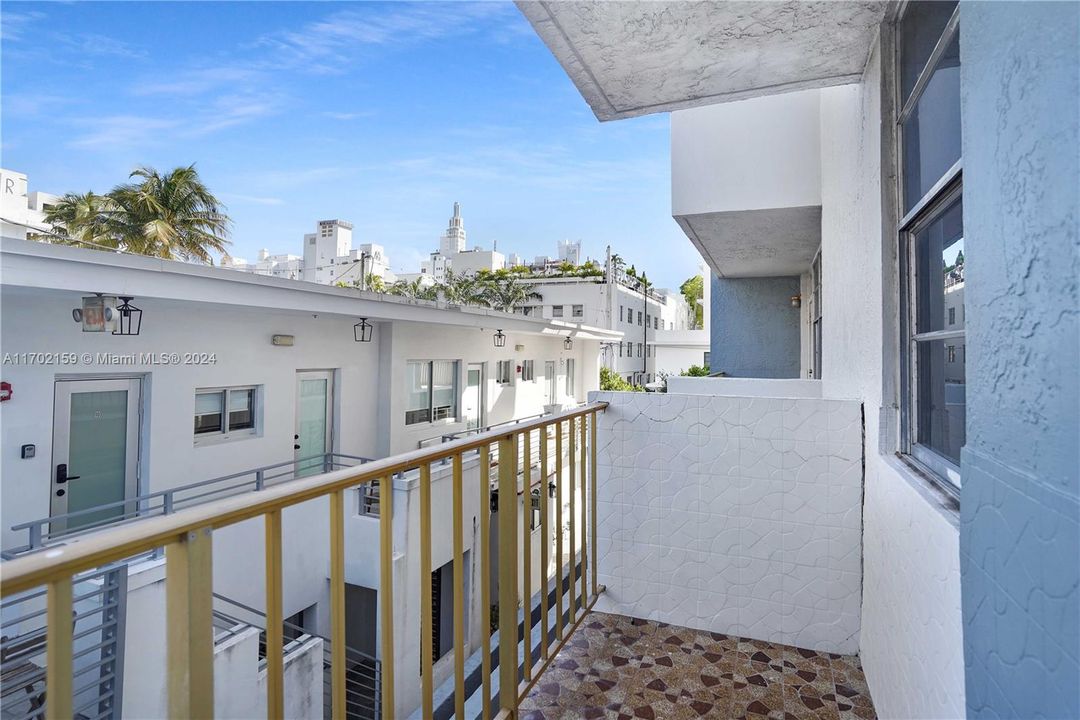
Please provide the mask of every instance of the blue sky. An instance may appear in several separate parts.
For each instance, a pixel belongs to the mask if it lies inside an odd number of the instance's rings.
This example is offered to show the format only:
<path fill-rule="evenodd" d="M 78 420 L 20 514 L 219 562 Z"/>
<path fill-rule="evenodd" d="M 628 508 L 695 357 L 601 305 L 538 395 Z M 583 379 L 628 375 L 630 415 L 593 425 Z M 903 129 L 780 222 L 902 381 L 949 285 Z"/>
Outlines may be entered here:
<path fill-rule="evenodd" d="M 586 254 L 601 258 L 607 243 L 661 285 L 674 286 L 697 271 L 698 255 L 670 217 L 669 130 L 666 114 L 600 124 L 529 24 L 511 3 L 190 2 L 2 3 L 2 164 L 28 174 L 32 191 L 108 191 L 140 163 L 165 169 L 194 162 L 211 189 L 226 203 L 234 223 L 232 255 L 253 259 L 258 249 L 300 253 L 302 236 L 320 219 L 339 217 L 355 223 L 355 241 L 385 244 L 394 270 L 417 271 L 420 258 L 435 248 L 455 200 L 461 201 L 470 243 L 524 255 L 553 254 L 560 238 L 581 239 Z"/>

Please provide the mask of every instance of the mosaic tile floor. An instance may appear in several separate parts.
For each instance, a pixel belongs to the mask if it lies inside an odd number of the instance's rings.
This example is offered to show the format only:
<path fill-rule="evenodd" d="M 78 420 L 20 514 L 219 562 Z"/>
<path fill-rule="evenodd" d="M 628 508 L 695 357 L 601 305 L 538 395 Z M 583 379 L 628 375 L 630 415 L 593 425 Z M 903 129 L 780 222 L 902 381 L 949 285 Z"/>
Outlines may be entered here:
<path fill-rule="evenodd" d="M 713 718 L 743 720 L 877 720 L 858 658 L 817 652 L 602 613 L 590 613 L 521 705 L 520 716 L 527 720 L 543 720 L 589 718 L 676 720 L 687 718 Z"/>

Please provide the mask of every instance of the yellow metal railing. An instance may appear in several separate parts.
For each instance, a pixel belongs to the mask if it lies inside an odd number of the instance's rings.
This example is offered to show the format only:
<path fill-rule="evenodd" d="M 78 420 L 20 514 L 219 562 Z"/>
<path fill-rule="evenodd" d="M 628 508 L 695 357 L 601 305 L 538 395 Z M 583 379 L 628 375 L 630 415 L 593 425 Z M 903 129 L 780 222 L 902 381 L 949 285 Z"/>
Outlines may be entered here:
<path fill-rule="evenodd" d="M 420 620 L 421 706 L 423 718 L 434 716 L 434 679 L 432 670 L 431 465 L 448 460 L 452 463 L 454 663 L 455 717 L 464 718 L 465 696 L 463 457 L 479 453 L 480 605 L 484 615 L 480 643 L 482 658 L 482 718 L 492 718 L 490 600 L 490 479 L 492 446 L 497 446 L 498 503 L 499 705 L 495 717 L 516 717 L 517 707 L 594 602 L 599 591 L 596 558 L 596 420 L 607 403 L 593 403 L 575 409 L 354 467 L 288 482 L 264 490 L 101 531 L 67 545 L 53 547 L 3 563 L 0 595 L 7 597 L 43 586 L 47 589 L 46 715 L 50 718 L 72 718 L 73 575 L 164 546 L 166 559 L 167 683 L 170 718 L 211 718 L 214 712 L 212 586 L 212 530 L 262 517 L 265 530 L 267 717 L 284 717 L 282 510 L 321 497 L 330 497 L 329 532 L 333 718 L 346 716 L 345 609 L 345 491 L 360 485 L 379 483 L 382 716 L 394 718 L 393 479 L 394 474 L 419 470 L 421 616 Z M 537 449 L 542 486 L 554 478 L 556 509 L 551 520 L 546 486 L 540 492 L 540 649 L 538 666 L 533 663 L 530 511 L 533 449 Z M 520 546 L 524 572 L 521 593 L 517 584 Z M 550 545 L 555 544 L 555 572 L 548 574 Z M 569 526 L 568 551 L 564 557 L 564 519 Z M 554 432 L 555 458 L 548 457 L 552 428 Z M 563 518 L 563 496 L 567 496 L 570 518 Z M 521 634 L 518 621 L 519 602 L 523 606 Z M 562 612 L 564 589 L 569 611 Z M 525 509 L 520 529 L 519 508 Z M 564 464 L 564 434 L 568 453 Z M 404 626 L 415 620 L 401 617 Z"/>

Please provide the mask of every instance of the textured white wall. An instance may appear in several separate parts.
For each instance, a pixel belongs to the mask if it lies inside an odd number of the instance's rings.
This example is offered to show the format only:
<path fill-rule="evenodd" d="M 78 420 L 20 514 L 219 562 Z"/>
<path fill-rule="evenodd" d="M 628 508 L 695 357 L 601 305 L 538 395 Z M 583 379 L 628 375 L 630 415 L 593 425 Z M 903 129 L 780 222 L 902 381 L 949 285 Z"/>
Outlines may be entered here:
<path fill-rule="evenodd" d="M 879 452 L 879 408 L 892 406 L 896 398 L 883 398 L 883 347 L 890 347 L 889 330 L 883 323 L 883 274 L 896 272 L 883 255 L 883 246 L 899 241 L 893 237 L 882 238 L 880 47 L 871 56 L 861 84 L 821 89 L 822 252 L 824 328 L 822 389 L 825 397 L 856 397 L 863 401 L 867 419 L 865 433 L 864 574 L 860 654 L 879 717 L 916 718 L 957 718 L 965 716 L 957 529 L 944 510 L 919 489 L 924 482 L 891 456 Z"/>
<path fill-rule="evenodd" d="M 821 203 L 819 139 L 817 128 L 819 98 L 817 89 L 728 103 L 671 112 L 672 214 L 676 216 L 728 211 L 813 206 Z"/>
<path fill-rule="evenodd" d="M 713 631 L 840 653 L 854 653 L 858 647 L 861 570 L 861 411 L 858 402 L 814 399 L 774 399 L 600 392 L 595 398 L 611 403 L 598 424 L 598 545 L 599 579 L 608 589 L 598 600 L 597 609 Z"/>

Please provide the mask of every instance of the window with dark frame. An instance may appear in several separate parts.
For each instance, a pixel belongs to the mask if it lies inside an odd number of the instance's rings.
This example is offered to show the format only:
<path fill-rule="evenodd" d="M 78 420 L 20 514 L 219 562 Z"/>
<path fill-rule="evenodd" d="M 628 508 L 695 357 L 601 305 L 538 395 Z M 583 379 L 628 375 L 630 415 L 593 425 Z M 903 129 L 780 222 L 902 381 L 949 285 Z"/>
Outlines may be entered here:
<path fill-rule="evenodd" d="M 235 433 L 254 435 L 256 430 L 256 406 L 257 388 L 253 386 L 205 389 L 195 390 L 194 433 L 197 439 L 215 436 L 227 437 Z"/>
<path fill-rule="evenodd" d="M 405 424 L 409 425 L 448 419 L 457 418 L 458 373 L 459 361 L 407 361 L 406 366 L 406 401 Z"/>
<path fill-rule="evenodd" d="M 522 381 L 535 381 L 534 360 L 522 360 L 522 372 L 521 377 Z"/>
<path fill-rule="evenodd" d="M 902 389 L 902 452 L 927 469 L 943 488 L 955 494 L 960 485 L 960 452 L 965 442 L 966 416 L 964 354 L 955 350 L 964 346 L 964 251 L 960 103 L 960 36 L 958 4 L 954 1 L 909 3 L 897 23 L 897 162 L 899 173 L 901 288 Z"/>

